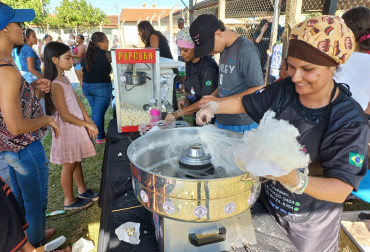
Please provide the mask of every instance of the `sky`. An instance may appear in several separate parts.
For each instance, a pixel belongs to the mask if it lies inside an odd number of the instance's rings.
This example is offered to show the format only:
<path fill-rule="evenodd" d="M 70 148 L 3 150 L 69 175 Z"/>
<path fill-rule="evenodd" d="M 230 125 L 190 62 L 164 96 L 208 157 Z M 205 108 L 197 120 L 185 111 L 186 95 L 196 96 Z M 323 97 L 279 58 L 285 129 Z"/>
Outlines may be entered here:
<path fill-rule="evenodd" d="M 134 8 L 132 7 L 140 8 L 144 4 L 146 4 L 146 7 L 151 7 L 154 3 L 156 6 L 156 8 L 171 8 L 177 3 L 180 8 L 185 8 L 184 4 L 179 0 L 85 0 L 89 3 L 96 7 L 100 8 L 106 14 L 119 14 L 123 8 Z M 49 9 L 52 14 L 55 7 L 60 5 L 61 0 L 50 0 Z M 182 0 L 188 6 L 190 0 Z"/>

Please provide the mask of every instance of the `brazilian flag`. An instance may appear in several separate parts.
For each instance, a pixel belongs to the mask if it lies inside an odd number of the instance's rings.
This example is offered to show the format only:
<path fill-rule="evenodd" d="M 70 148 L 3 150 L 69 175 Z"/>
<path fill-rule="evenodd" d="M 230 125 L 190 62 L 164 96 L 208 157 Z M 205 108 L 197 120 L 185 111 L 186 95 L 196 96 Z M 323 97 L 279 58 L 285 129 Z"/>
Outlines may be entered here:
<path fill-rule="evenodd" d="M 354 165 L 358 167 L 362 167 L 363 162 L 364 158 L 364 156 L 357 153 L 350 152 L 349 155 L 349 164 Z"/>

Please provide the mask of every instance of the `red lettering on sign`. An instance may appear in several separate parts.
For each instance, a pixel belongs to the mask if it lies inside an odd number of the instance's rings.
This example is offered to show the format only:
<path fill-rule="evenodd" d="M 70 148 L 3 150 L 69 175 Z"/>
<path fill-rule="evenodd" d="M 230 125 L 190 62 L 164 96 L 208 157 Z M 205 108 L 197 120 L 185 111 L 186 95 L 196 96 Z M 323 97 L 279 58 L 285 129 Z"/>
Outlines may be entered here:
<path fill-rule="evenodd" d="M 115 49 L 116 57 L 116 62 L 121 64 L 142 63 L 154 63 L 156 62 L 156 58 L 155 49 L 117 49 L 116 51 Z"/>

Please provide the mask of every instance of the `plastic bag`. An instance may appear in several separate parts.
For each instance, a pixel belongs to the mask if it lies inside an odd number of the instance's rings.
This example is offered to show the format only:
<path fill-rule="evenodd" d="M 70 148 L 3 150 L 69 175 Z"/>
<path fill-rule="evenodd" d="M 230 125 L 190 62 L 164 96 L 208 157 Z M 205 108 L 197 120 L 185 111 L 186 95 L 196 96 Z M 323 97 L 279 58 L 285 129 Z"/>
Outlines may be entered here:
<path fill-rule="evenodd" d="M 81 237 L 79 240 L 72 245 L 72 252 L 87 252 L 91 251 L 94 247 L 93 241 L 87 240 Z"/>
<path fill-rule="evenodd" d="M 119 239 L 128 243 L 134 244 L 136 245 L 140 243 L 140 238 L 139 240 L 140 232 L 140 223 L 128 222 L 126 222 L 118 227 L 115 231 L 116 234 Z"/>

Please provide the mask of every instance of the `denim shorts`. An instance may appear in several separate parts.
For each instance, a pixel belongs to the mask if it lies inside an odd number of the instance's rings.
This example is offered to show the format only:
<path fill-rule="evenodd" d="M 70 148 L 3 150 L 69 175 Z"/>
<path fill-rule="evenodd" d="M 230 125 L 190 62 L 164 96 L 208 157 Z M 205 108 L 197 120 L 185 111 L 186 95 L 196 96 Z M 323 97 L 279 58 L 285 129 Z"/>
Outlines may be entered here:
<path fill-rule="evenodd" d="M 78 64 L 74 66 L 74 70 L 81 70 L 81 63 Z"/>

